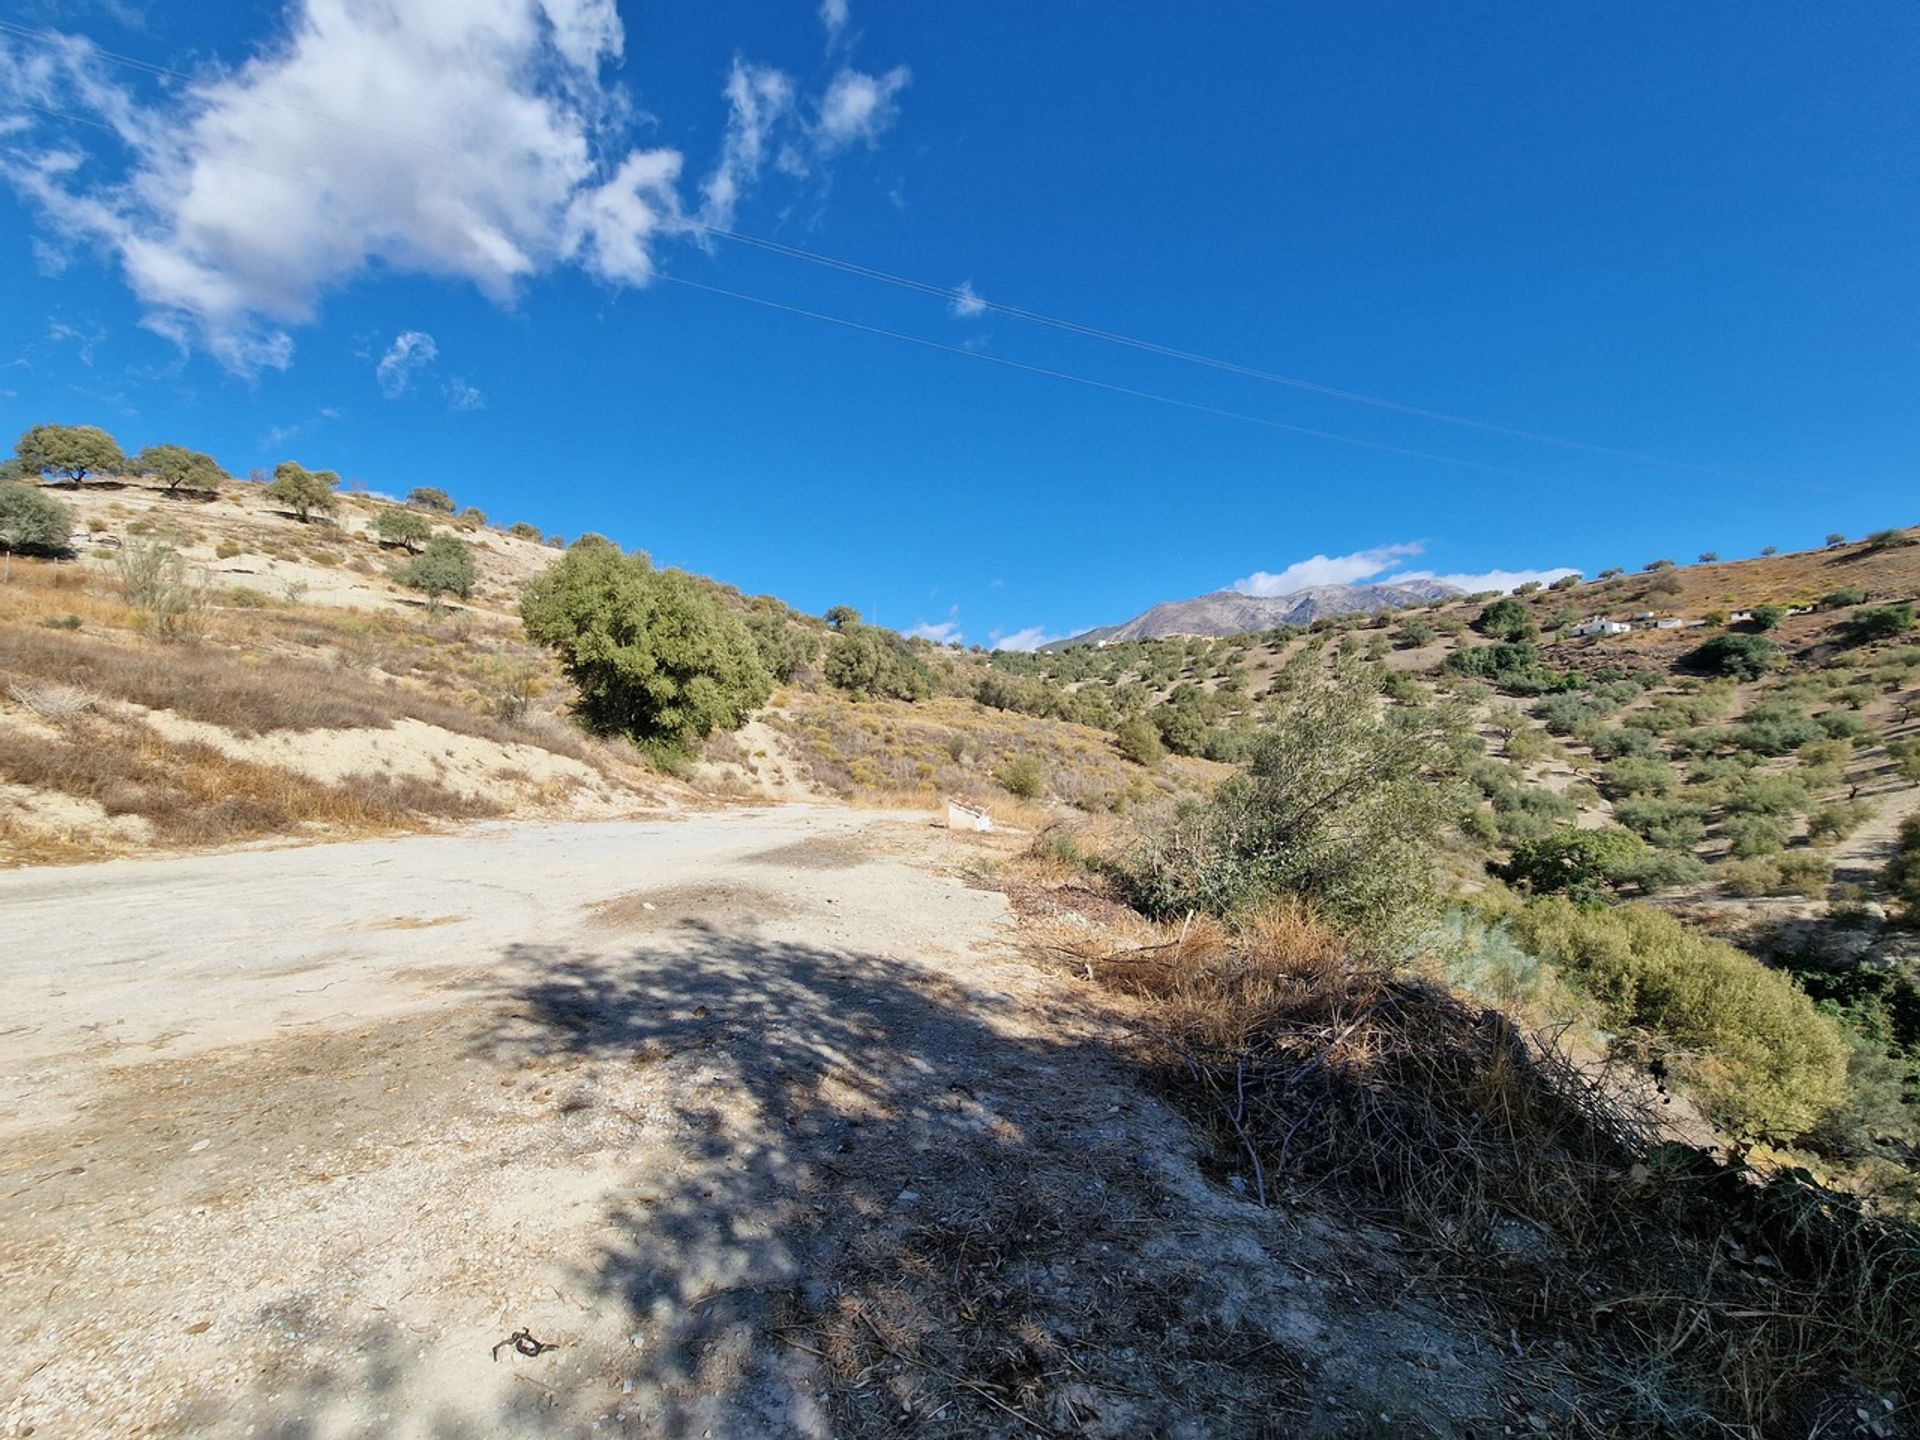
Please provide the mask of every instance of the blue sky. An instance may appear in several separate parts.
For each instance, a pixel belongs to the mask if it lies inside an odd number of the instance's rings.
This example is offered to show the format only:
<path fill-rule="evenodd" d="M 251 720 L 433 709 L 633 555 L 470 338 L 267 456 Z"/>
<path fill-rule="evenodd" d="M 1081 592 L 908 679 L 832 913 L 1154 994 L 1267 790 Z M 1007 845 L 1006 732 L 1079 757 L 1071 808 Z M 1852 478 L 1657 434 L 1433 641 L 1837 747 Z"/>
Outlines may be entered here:
<path fill-rule="evenodd" d="M 300 0 L 274 7 L 26 0 L 0 13 L 0 431 L 43 421 L 102 423 L 130 446 L 178 439 L 242 472 L 292 456 L 392 494 L 434 483 L 500 520 L 590 530 L 813 612 L 845 601 L 896 627 L 1020 646 L 1230 584 L 1265 592 L 1325 579 L 1530 572 L 1816 545 L 1825 534 L 1913 521 L 1920 362 L 1920 7 L 1786 3 L 934 6 L 843 1 L 642 6 L 602 0 Z M 714 234 L 716 229 L 852 263 L 927 291 Z"/>

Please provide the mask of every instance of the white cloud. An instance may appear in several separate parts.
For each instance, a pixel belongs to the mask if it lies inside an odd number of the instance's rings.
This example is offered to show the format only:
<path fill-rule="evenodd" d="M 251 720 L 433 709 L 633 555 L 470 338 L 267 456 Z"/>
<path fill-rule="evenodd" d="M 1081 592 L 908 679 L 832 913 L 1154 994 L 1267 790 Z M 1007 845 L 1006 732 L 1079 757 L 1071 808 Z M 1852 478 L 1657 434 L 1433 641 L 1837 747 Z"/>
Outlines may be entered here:
<path fill-rule="evenodd" d="M 261 445 L 271 448 L 297 437 L 311 432 L 331 421 L 339 418 L 341 412 L 335 407 L 328 406 L 322 408 L 309 418 L 270 428 L 262 435 Z"/>
<path fill-rule="evenodd" d="M 1425 546 L 1417 541 L 1377 547 L 1337 557 L 1318 555 L 1296 562 L 1277 572 L 1260 571 L 1234 582 L 1232 589 L 1240 593 L 1255 596 L 1276 596 L 1315 586 L 1359 583 L 1385 572 L 1403 560 L 1421 554 Z"/>
<path fill-rule="evenodd" d="M 406 392 L 416 375 L 432 364 L 438 355 L 436 342 L 430 334 L 415 329 L 398 334 L 376 367 L 376 377 L 383 394 L 391 400 Z"/>
<path fill-rule="evenodd" d="M 1543 569 L 1504 570 L 1498 569 L 1485 572 L 1440 574 L 1429 571 L 1408 572 L 1389 577 L 1389 583 L 1405 580 L 1428 579 L 1452 585 L 1468 593 L 1491 591 L 1510 591 L 1522 584 L 1536 582 L 1543 585 L 1578 572 L 1570 567 L 1554 567 Z"/>
<path fill-rule="evenodd" d="M 119 73 L 84 38 L 0 39 L 0 171 L 63 244 L 97 246 L 117 262 L 153 330 L 245 374 L 290 364 L 293 328 L 313 322 L 323 297 L 371 270 L 463 280 L 504 304 L 535 274 L 571 262 L 610 282 L 640 286 L 654 277 L 657 244 L 690 229 L 677 187 L 684 159 L 674 148 L 637 149 L 622 140 L 636 121 L 631 99 L 604 73 L 625 51 L 615 0 L 290 0 L 275 37 L 238 66 L 209 68 L 149 105 L 121 86 Z M 728 83 L 728 130 L 700 207 L 728 219 L 785 125 L 795 137 L 776 152 L 804 173 L 806 157 L 874 141 L 894 117 L 906 69 L 875 77 L 842 67 L 802 124 L 791 81 L 777 69 L 737 62 Z M 46 110 L 80 114 L 111 137 L 50 123 Z"/>
<path fill-rule="evenodd" d="M 960 283 L 950 307 L 952 315 L 963 318 L 972 318 L 984 313 L 988 308 L 986 303 L 974 290 L 970 280 Z"/>
<path fill-rule="evenodd" d="M 932 623 L 922 620 L 906 632 L 909 637 L 925 639 L 943 645 L 953 642 L 964 642 L 964 635 L 958 617 L 958 606 L 950 608 L 947 620 Z"/>
<path fill-rule="evenodd" d="M 819 11 L 821 20 L 828 32 L 830 38 L 835 38 L 844 30 L 849 18 L 849 9 L 848 0 L 822 0 Z"/>
<path fill-rule="evenodd" d="M 816 147 L 825 155 L 859 142 L 872 146 L 898 115 L 895 96 L 910 83 L 911 75 L 907 67 L 899 65 L 880 77 L 847 67 L 837 71 L 820 102 L 814 132 Z"/>
<path fill-rule="evenodd" d="M 992 635 L 993 647 L 1000 650 L 1026 652 L 1036 650 L 1040 646 L 1065 637 L 1051 632 L 1042 626 L 1032 626 L 1006 634 L 996 632 Z"/>
<path fill-rule="evenodd" d="M 795 93 L 790 77 L 773 67 L 750 64 L 735 58 L 724 93 L 729 104 L 729 117 L 720 157 L 702 189 L 701 223 L 729 229 L 742 193 L 760 176 L 774 130 L 792 117 Z M 805 174 L 805 165 L 790 145 L 782 148 L 778 164 L 786 174 Z"/>
<path fill-rule="evenodd" d="M 459 376 L 449 377 L 444 389 L 450 409 L 460 412 L 470 412 L 486 408 L 483 393 Z"/>
<path fill-rule="evenodd" d="M 1576 572 L 1568 567 L 1442 574 L 1431 570 L 1401 570 L 1401 562 L 1424 553 L 1425 543 L 1416 541 L 1391 544 L 1335 557 L 1319 555 L 1295 563 L 1276 573 L 1258 572 L 1233 583 L 1232 589 L 1243 594 L 1266 597 L 1283 595 L 1314 586 L 1368 583 L 1390 584 L 1414 580 L 1433 580 L 1449 584 L 1471 593 L 1490 590 L 1509 590 L 1534 580 L 1544 584 Z"/>

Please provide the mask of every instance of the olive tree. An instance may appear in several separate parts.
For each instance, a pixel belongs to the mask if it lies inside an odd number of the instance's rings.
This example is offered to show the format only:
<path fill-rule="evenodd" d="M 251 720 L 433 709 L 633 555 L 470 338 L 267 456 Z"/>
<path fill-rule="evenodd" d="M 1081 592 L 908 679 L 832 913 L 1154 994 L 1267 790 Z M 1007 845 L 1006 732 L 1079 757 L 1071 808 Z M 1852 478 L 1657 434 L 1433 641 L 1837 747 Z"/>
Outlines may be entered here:
<path fill-rule="evenodd" d="M 119 445 L 107 431 L 91 426 L 40 425 L 27 430 L 18 440 L 15 453 L 18 460 L 34 473 L 46 476 L 59 476 L 77 485 L 90 475 L 117 473 L 125 469 L 127 463 Z"/>
<path fill-rule="evenodd" d="M 331 514 L 337 506 L 336 492 L 341 479 L 334 471 L 309 471 L 297 462 L 288 459 L 275 467 L 273 482 L 265 490 L 269 498 L 288 507 L 302 523 L 307 523 L 314 512 Z"/>
<path fill-rule="evenodd" d="M 457 504 L 446 491 L 437 487 L 416 487 L 407 494 L 406 503 L 410 506 L 451 516 L 457 512 Z"/>
<path fill-rule="evenodd" d="M 526 586 L 521 598 L 521 615 L 530 638 L 554 650 L 579 692 L 581 716 L 595 729 L 624 735 L 662 754 L 678 755 L 715 729 L 736 730 L 771 695 L 772 681 L 744 624 L 695 578 L 677 570 L 656 571 L 643 555 L 624 555 L 612 544 L 577 545 Z"/>
<path fill-rule="evenodd" d="M 475 562 L 470 548 L 452 535 L 436 535 L 426 545 L 424 551 L 395 573 L 401 583 L 425 593 L 434 605 L 448 593 L 465 599 L 470 595 L 477 577 Z"/>
<path fill-rule="evenodd" d="M 131 461 L 132 472 L 153 476 L 163 482 L 169 492 L 215 493 L 230 477 L 212 456 L 199 452 L 194 452 L 176 444 L 159 444 L 145 447 Z"/>
<path fill-rule="evenodd" d="M 1315 905 L 1359 945 L 1382 954 L 1406 954 L 1430 923 L 1436 899 L 1434 854 L 1443 826 L 1464 807 L 1454 783 L 1468 728 L 1460 708 L 1382 704 L 1377 673 L 1356 659 L 1304 676 L 1270 724 L 1256 733 L 1244 771 L 1220 785 L 1207 800 L 1191 802 L 1146 837 L 1130 868 L 1130 896 L 1147 913 L 1164 918 L 1194 911 L 1225 913 L 1278 893 L 1293 893 Z"/>
<path fill-rule="evenodd" d="M 425 517 L 415 512 L 398 507 L 388 507 L 378 512 L 372 523 L 373 530 L 381 543 L 397 545 L 416 554 L 432 537 L 432 525 Z"/>

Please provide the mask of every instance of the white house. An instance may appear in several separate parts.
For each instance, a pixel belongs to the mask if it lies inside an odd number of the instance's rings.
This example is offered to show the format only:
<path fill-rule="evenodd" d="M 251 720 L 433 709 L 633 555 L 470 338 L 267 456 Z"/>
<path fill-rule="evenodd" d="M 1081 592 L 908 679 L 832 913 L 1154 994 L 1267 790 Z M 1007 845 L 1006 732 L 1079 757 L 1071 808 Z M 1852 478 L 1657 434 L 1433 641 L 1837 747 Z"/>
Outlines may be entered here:
<path fill-rule="evenodd" d="M 1597 637 L 1618 635 L 1630 632 L 1633 628 L 1630 623 L 1603 618 L 1592 618 L 1573 628 L 1571 632 L 1576 637 Z"/>

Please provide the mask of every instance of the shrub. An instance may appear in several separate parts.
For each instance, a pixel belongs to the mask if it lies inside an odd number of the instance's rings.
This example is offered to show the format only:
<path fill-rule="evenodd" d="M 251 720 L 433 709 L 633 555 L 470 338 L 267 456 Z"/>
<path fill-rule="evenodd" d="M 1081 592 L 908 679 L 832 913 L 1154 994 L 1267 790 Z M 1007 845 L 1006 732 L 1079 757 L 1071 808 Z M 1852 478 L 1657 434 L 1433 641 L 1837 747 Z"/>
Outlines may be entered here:
<path fill-rule="evenodd" d="M 1850 617 L 1847 626 L 1847 640 L 1853 644 L 1863 644 L 1876 640 L 1894 638 L 1912 629 L 1916 621 L 1913 603 L 1903 602 L 1898 604 L 1863 608 Z"/>
<path fill-rule="evenodd" d="M 1782 888 L 1780 863 L 1773 858 L 1757 857 L 1726 861 L 1715 870 L 1716 882 L 1723 893 L 1738 898 L 1757 898 L 1777 893 Z"/>
<path fill-rule="evenodd" d="M 269 498 L 288 507 L 302 523 L 306 523 L 314 512 L 331 514 L 338 506 L 336 492 L 340 483 L 337 473 L 330 471 L 309 471 L 296 462 L 289 460 L 276 465 L 273 482 L 265 490 Z"/>
<path fill-rule="evenodd" d="M 1619 796 L 1664 796 L 1674 789 L 1678 782 L 1677 774 L 1665 759 L 1647 755 L 1628 755 L 1615 760 L 1604 766 L 1601 783 L 1610 791 Z"/>
<path fill-rule="evenodd" d="M 1632 881 L 1647 859 L 1647 844 L 1637 836 L 1621 828 L 1583 829 L 1565 827 L 1516 846 L 1503 874 L 1510 882 L 1524 886 L 1537 894 L 1564 894 L 1583 901 L 1601 897 Z"/>
<path fill-rule="evenodd" d="M 555 651 L 580 694 L 580 713 L 594 728 L 625 735 L 664 754 L 677 755 L 716 729 L 735 729 L 768 698 L 773 684 L 743 623 L 720 606 L 708 590 L 682 571 L 655 571 L 643 555 L 623 555 L 609 544 L 574 547 L 526 586 L 520 609 L 529 637 Z"/>
<path fill-rule="evenodd" d="M 30 474 L 61 476 L 77 485 L 90 475 L 118 473 L 126 468 L 126 460 L 117 442 L 104 430 L 90 426 L 41 425 L 30 428 L 17 441 L 15 454 L 22 467 Z"/>
<path fill-rule="evenodd" d="M 772 611 L 759 611 L 747 617 L 746 624 L 762 663 L 776 682 L 784 684 L 790 682 L 802 667 L 811 663 L 819 648 L 816 635 L 788 622 L 782 614 Z"/>
<path fill-rule="evenodd" d="M 418 552 L 428 541 L 433 534 L 431 524 L 423 515 L 398 507 L 386 507 L 374 517 L 372 528 L 382 543 L 395 544 L 411 552 Z"/>
<path fill-rule="evenodd" d="M 1779 606 L 1765 604 L 1752 607 L 1750 614 L 1751 618 L 1750 622 L 1756 632 L 1764 632 L 1774 630 L 1785 617 L 1785 609 Z"/>
<path fill-rule="evenodd" d="M 854 621 L 844 622 L 829 644 L 823 670 L 827 682 L 857 698 L 893 698 L 912 702 L 930 697 L 936 688 L 932 670 L 894 633 Z"/>
<path fill-rule="evenodd" d="M 1825 537 L 1825 544 L 1827 548 L 1835 548 L 1847 544 L 1847 536 L 1842 532 L 1829 532 Z"/>
<path fill-rule="evenodd" d="M 1654 573 L 1674 569 L 1676 562 L 1668 557 L 1646 563 L 1643 567 L 1644 572 Z"/>
<path fill-rule="evenodd" d="M 1136 716 L 1120 724 L 1115 736 L 1116 748 L 1124 758 L 1147 768 L 1152 768 L 1159 764 L 1165 752 L 1163 743 L 1155 726 L 1146 717 Z"/>
<path fill-rule="evenodd" d="M 1845 608 L 1865 603 L 1867 596 L 1865 591 L 1852 588 L 1842 588 L 1820 598 L 1820 607 L 1826 609 Z"/>
<path fill-rule="evenodd" d="M 1722 827 L 1722 833 L 1729 842 L 1731 853 L 1738 858 L 1747 859 L 1759 858 L 1777 853 L 1783 849 L 1790 835 L 1790 825 L 1777 816 L 1753 814 L 1730 817 Z"/>
<path fill-rule="evenodd" d="M 996 780 L 1012 795 L 1023 800 L 1037 800 L 1044 792 L 1045 776 L 1038 760 L 1030 754 L 1018 754 L 1007 759 L 996 771 Z"/>
<path fill-rule="evenodd" d="M 1581 583 L 1583 577 L 1578 573 L 1573 573 L 1561 577 L 1551 582 L 1546 588 L 1552 592 L 1561 592 L 1575 588 Z"/>
<path fill-rule="evenodd" d="M 533 541 L 540 541 L 542 537 L 538 527 L 528 522 L 523 521 L 512 524 L 507 533 L 513 537 Z"/>
<path fill-rule="evenodd" d="M 462 525 L 472 528 L 485 527 L 488 522 L 488 517 L 483 510 L 475 506 L 470 506 L 460 512 L 459 518 Z"/>
<path fill-rule="evenodd" d="M 1720 557 L 1717 551 L 1704 551 L 1699 554 L 1697 563 L 1706 564 L 1718 563 Z"/>
<path fill-rule="evenodd" d="M 1538 633 L 1530 608 L 1515 597 L 1502 597 L 1484 607 L 1474 622 L 1475 628 L 1494 639 L 1515 642 L 1530 640 Z"/>
<path fill-rule="evenodd" d="M 1398 649 L 1416 649 L 1432 644 L 1437 637 L 1437 633 L 1431 625 L 1416 619 L 1408 619 L 1399 626 L 1394 638 L 1394 646 Z"/>
<path fill-rule="evenodd" d="M 1616 820 L 1656 847 L 1673 850 L 1690 850 L 1702 842 L 1706 835 L 1706 807 L 1683 799 L 1633 798 L 1621 801 L 1614 810 Z"/>
<path fill-rule="evenodd" d="M 1758 635 L 1750 634 L 1725 634 L 1714 637 L 1695 649 L 1686 659 L 1692 667 L 1705 673 L 1747 680 L 1756 679 L 1782 664 L 1784 656 L 1779 645 Z"/>
<path fill-rule="evenodd" d="M 1443 823 L 1464 808 L 1452 780 L 1466 725 L 1455 712 L 1423 707 L 1379 706 L 1376 677 L 1351 660 L 1306 677 L 1271 726 L 1258 732 L 1246 770 L 1225 782 L 1206 801 L 1191 801 L 1145 837 L 1129 868 L 1128 889 L 1134 904 L 1160 918 L 1198 911 L 1224 914 L 1282 892 L 1303 896 L 1371 952 L 1408 954 L 1432 916 L 1434 897 L 1433 850 Z"/>
<path fill-rule="evenodd" d="M 171 545 L 159 539 L 145 539 L 123 549 L 115 559 L 123 595 L 151 629 L 165 638 L 185 633 L 208 604 L 208 588 L 204 576 L 194 577 L 182 555 Z"/>
<path fill-rule="evenodd" d="M 1779 863 L 1781 889 L 1808 898 L 1819 898 L 1824 896 L 1832 881 L 1832 862 L 1823 856 L 1802 851 L 1782 857 Z"/>
<path fill-rule="evenodd" d="M 456 513 L 457 505 L 447 492 L 437 487 L 417 487 L 409 491 L 405 501 L 409 506 L 450 516 Z"/>
<path fill-rule="evenodd" d="M 1874 532 L 1866 537 L 1865 544 L 1869 552 L 1878 552 L 1910 545 L 1915 542 L 1905 531 L 1897 528 L 1891 528 Z"/>
<path fill-rule="evenodd" d="M 1580 982 L 1601 1003 L 1614 1026 L 1641 1028 L 1678 1048 L 1678 1066 L 1714 1119 L 1740 1133 L 1792 1138 L 1807 1132 L 1845 1099 L 1847 1047 L 1838 1027 L 1786 978 L 1733 946 L 1691 930 L 1673 917 L 1640 904 L 1584 911 L 1565 901 L 1547 900 L 1530 903 L 1510 923 L 1522 946 Z"/>
<path fill-rule="evenodd" d="M 423 552 L 394 573 L 400 583 L 423 592 L 435 603 L 443 596 L 450 594 L 465 598 L 470 597 L 477 575 L 472 549 L 451 535 L 436 535 L 428 542 Z"/>
<path fill-rule="evenodd" d="M 72 510 L 68 506 L 34 486 L 14 481 L 0 482 L 0 550 L 5 550 L 9 567 L 13 553 L 53 555 L 64 553 L 68 548 L 73 526 Z"/>

